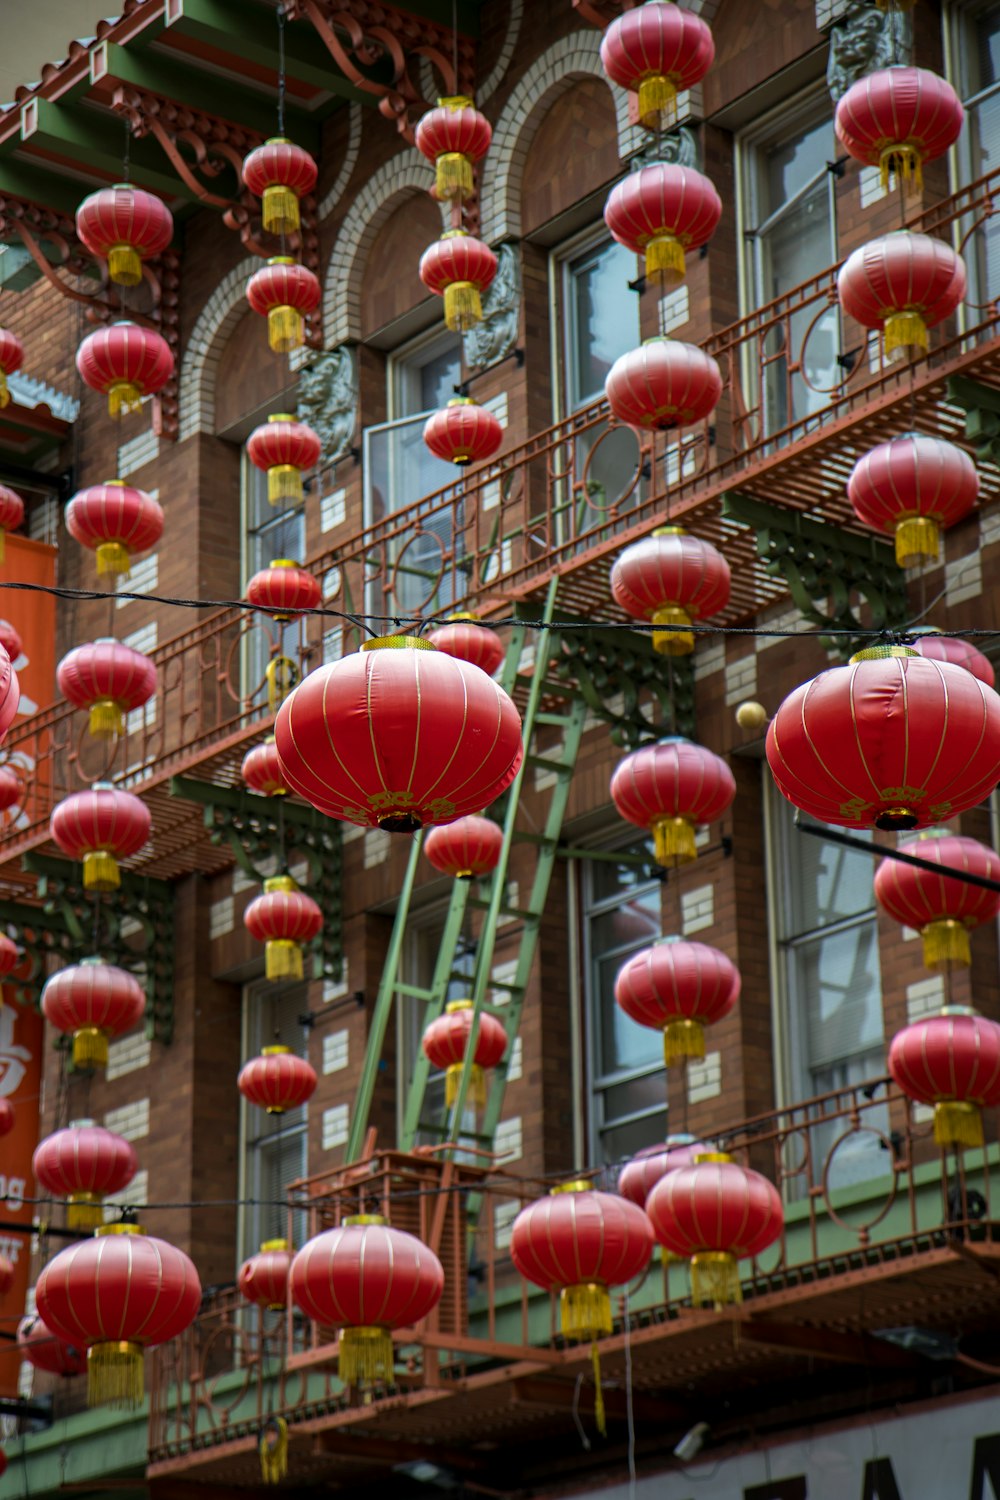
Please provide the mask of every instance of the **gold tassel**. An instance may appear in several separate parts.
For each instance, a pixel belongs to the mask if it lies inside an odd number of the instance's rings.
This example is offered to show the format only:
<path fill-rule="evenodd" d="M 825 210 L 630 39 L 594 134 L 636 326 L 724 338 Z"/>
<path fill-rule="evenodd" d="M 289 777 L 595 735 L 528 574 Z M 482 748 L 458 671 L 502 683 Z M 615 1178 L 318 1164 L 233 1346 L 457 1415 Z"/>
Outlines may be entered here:
<path fill-rule="evenodd" d="M 109 414 L 113 419 L 133 413 L 141 410 L 142 398 L 140 390 L 134 383 L 127 380 L 120 380 L 112 383 L 108 389 L 108 406 Z"/>
<path fill-rule="evenodd" d="M 265 188 L 262 200 L 262 218 L 264 230 L 272 234 L 289 234 L 295 232 L 300 226 L 299 200 L 291 188 L 283 184 L 273 184 Z"/>
<path fill-rule="evenodd" d="M 340 1335 L 338 1372 L 341 1380 L 346 1386 L 367 1386 L 377 1383 L 392 1384 L 394 1365 L 391 1331 L 386 1328 L 371 1326 L 343 1328 Z"/>
<path fill-rule="evenodd" d="M 571 1340 L 582 1341 L 613 1332 L 610 1296 L 606 1285 L 590 1282 L 563 1287 L 560 1297 L 560 1311 L 561 1329 L 564 1337 Z"/>
<path fill-rule="evenodd" d="M 939 1101 L 934 1107 L 934 1132 L 935 1140 L 939 1146 L 983 1147 L 984 1143 L 983 1122 L 979 1106 L 970 1101 Z"/>
<path fill-rule="evenodd" d="M 68 1229 L 81 1230 L 89 1233 L 104 1223 L 103 1203 L 99 1195 L 89 1192 L 79 1192 L 71 1195 L 67 1209 L 67 1225 Z"/>
<path fill-rule="evenodd" d="M 108 258 L 109 273 L 111 281 L 119 285 L 131 287 L 139 285 L 142 280 L 142 266 L 141 259 L 135 247 L 126 242 L 110 247 Z"/>
<path fill-rule="evenodd" d="M 0 408 L 6 407 L 10 402 L 11 398 L 6 376 L 6 372 L 0 369 Z"/>
<path fill-rule="evenodd" d="M 95 738 L 111 739 L 122 734 L 124 726 L 121 709 L 113 700 L 101 699 L 91 705 L 89 715 L 89 732 Z"/>
<path fill-rule="evenodd" d="M 5 540 L 6 532 L 2 529 L 0 529 L 0 565 L 5 561 Z"/>
<path fill-rule="evenodd" d="M 699 1021 L 691 1019 L 679 1019 L 668 1023 L 664 1028 L 663 1035 L 665 1064 L 668 1068 L 676 1064 L 685 1062 L 690 1059 L 703 1059 L 705 1055 L 705 1042 L 704 1029 Z"/>
<path fill-rule="evenodd" d="M 895 533 L 895 554 L 897 565 L 904 569 L 918 565 L 925 558 L 937 561 L 940 549 L 940 534 L 937 522 L 930 516 L 905 517 L 897 522 Z"/>
<path fill-rule="evenodd" d="M 668 656 L 680 656 L 690 654 L 694 649 L 694 636 L 692 632 L 684 630 L 671 630 L 659 631 L 655 630 L 652 634 L 652 641 L 655 652 Z M 692 623 L 689 615 L 682 607 L 671 604 L 656 610 L 652 617 L 652 623 L 656 626 L 688 626 Z"/>
<path fill-rule="evenodd" d="M 288 1429 L 286 1420 L 280 1418 L 270 1418 L 261 1433 L 259 1444 L 260 1465 L 262 1478 L 265 1484 L 276 1484 L 287 1475 L 288 1467 Z M 273 1441 L 268 1440 L 273 1434 Z"/>
<path fill-rule="evenodd" d="M 474 283 L 466 281 L 458 281 L 447 286 L 444 293 L 444 303 L 445 321 L 448 328 L 455 332 L 465 332 L 477 325 L 482 319 L 482 309 L 479 289 Z"/>
<path fill-rule="evenodd" d="M 265 950 L 266 968 L 266 979 L 271 980 L 290 978 L 303 979 L 303 956 L 301 946 L 296 942 L 285 939 L 271 939 L 266 942 Z"/>
<path fill-rule="evenodd" d="M 108 1036 L 96 1026 L 88 1026 L 77 1029 L 73 1034 L 72 1053 L 72 1060 L 74 1067 L 87 1071 L 108 1066 Z"/>
<path fill-rule="evenodd" d="M 743 1298 L 736 1257 L 728 1252 L 703 1252 L 691 1257 L 690 1268 L 692 1300 L 695 1305 L 712 1305 L 717 1308 L 742 1302 Z"/>
<path fill-rule="evenodd" d="M 85 891 L 111 891 L 120 888 L 120 870 L 114 855 L 109 850 L 92 850 L 85 853 L 83 859 L 83 880 Z"/>
<path fill-rule="evenodd" d="M 924 962 L 929 969 L 944 968 L 952 965 L 971 966 L 971 949 L 968 929 L 962 923 L 954 919 L 941 918 L 928 924 L 921 930 Z"/>
<path fill-rule="evenodd" d="M 487 1094 L 485 1071 L 477 1064 L 473 1063 L 471 1067 L 470 1081 L 466 1096 L 466 1104 L 472 1104 L 479 1108 L 485 1107 Z M 447 1066 L 445 1083 L 445 1101 L 447 1110 L 453 1108 L 458 1095 L 459 1082 L 465 1065 L 461 1062 Z"/>
<path fill-rule="evenodd" d="M 278 353 L 287 353 L 303 345 L 303 320 L 299 311 L 291 306 L 284 305 L 272 308 L 268 314 L 268 337 L 270 349 Z"/>
<path fill-rule="evenodd" d="M 597 1430 L 601 1436 L 606 1436 L 606 1414 L 602 1388 L 599 1349 L 596 1342 L 591 1343 L 591 1358 L 595 1387 L 595 1421 Z"/>
<path fill-rule="evenodd" d="M 655 860 L 662 866 L 673 868 L 681 864 L 690 862 L 696 859 L 695 829 L 687 818 L 664 815 L 653 820 L 652 826 Z"/>
<path fill-rule="evenodd" d="M 98 1343 L 90 1348 L 88 1355 L 88 1406 L 109 1405 L 119 1408 L 136 1408 L 142 1405 L 144 1393 L 144 1363 L 142 1345 L 129 1341 Z"/>
<path fill-rule="evenodd" d="M 97 570 L 98 576 L 113 575 L 128 577 L 130 572 L 130 555 L 127 548 L 122 543 L 115 541 L 108 541 L 98 545 L 96 550 Z"/>
<path fill-rule="evenodd" d="M 291 464 L 279 464 L 267 469 L 268 502 L 273 506 L 283 500 L 301 502 L 304 497 L 301 469 Z"/>
<path fill-rule="evenodd" d="M 899 351 L 913 350 L 926 354 L 929 347 L 928 329 L 920 312 L 910 309 L 904 309 L 889 314 L 884 324 L 885 352 L 888 359 Z"/>
<path fill-rule="evenodd" d="M 281 656 L 271 659 L 265 671 L 267 686 L 267 698 L 269 711 L 274 714 L 295 686 L 297 675 L 295 665 L 289 658 Z"/>
<path fill-rule="evenodd" d="M 883 190 L 888 190 L 890 183 L 890 175 L 895 174 L 898 181 L 912 187 L 918 192 L 923 190 L 922 158 L 917 148 L 908 143 L 895 143 L 883 149 L 880 156 L 880 177 Z"/>
<path fill-rule="evenodd" d="M 651 74 L 641 80 L 638 92 L 638 114 L 640 122 L 645 129 L 651 131 L 661 131 L 668 128 L 674 121 L 676 114 L 676 88 L 672 81 L 664 75 Z"/>
<path fill-rule="evenodd" d="M 462 202 L 472 196 L 474 188 L 472 165 L 470 159 L 460 153 L 448 152 L 436 157 L 436 196 L 442 200 L 456 200 Z"/>
<path fill-rule="evenodd" d="M 675 235 L 663 229 L 645 247 L 645 267 L 647 279 L 657 284 L 668 287 L 677 285 L 685 279 L 685 253 L 682 245 Z"/>

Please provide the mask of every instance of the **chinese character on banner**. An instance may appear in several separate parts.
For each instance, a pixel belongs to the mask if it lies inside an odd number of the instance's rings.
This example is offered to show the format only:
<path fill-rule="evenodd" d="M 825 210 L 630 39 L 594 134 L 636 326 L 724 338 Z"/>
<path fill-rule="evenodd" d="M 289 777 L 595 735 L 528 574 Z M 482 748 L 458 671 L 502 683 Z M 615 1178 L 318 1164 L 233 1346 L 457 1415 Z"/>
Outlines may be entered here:
<path fill-rule="evenodd" d="M 0 1094 L 14 1104 L 15 1122 L 13 1130 L 0 1140 L 0 1252 L 14 1264 L 15 1278 L 10 1290 L 0 1298 L 0 1331 L 12 1334 L 24 1310 L 29 1281 L 32 1222 L 35 1216 L 35 1185 L 32 1173 L 32 1157 L 39 1140 L 39 1102 L 44 1026 L 42 1016 L 31 1007 L 10 1004 L 11 992 L 7 988 L 0 1014 Z M 6 1339 L 0 1339 L 0 1396 L 16 1396 L 20 1357 L 15 1345 Z"/>

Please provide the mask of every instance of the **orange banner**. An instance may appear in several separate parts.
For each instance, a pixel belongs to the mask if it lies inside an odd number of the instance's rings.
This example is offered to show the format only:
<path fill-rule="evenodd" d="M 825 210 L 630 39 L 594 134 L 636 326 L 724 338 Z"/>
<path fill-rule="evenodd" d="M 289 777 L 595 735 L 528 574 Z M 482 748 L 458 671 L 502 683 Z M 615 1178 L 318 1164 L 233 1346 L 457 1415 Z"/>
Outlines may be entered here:
<path fill-rule="evenodd" d="M 0 1301 L 0 1396 L 16 1396 L 20 1359 L 16 1348 L 7 1335 L 13 1334 L 24 1311 L 29 1282 L 32 1223 L 36 1213 L 32 1200 L 36 1195 L 31 1161 L 39 1136 L 39 1105 L 44 1028 L 42 1016 L 31 1007 L 11 1004 L 8 988 L 0 1014 L 0 1095 L 11 1100 L 15 1111 L 14 1129 L 0 1140 L 0 1253 L 12 1262 L 15 1272 L 13 1284 Z"/>
<path fill-rule="evenodd" d="M 23 827 L 48 818 L 52 805 L 60 796 L 51 759 L 53 742 L 46 726 L 31 734 L 30 718 L 55 702 L 56 696 L 55 672 L 56 602 L 53 595 L 0 587 L 0 619 L 8 621 L 19 633 L 24 650 L 15 663 L 21 690 L 20 708 L 0 754 L 0 761 L 11 765 L 23 779 L 26 793 L 23 807 L 14 807 L 4 818 L 8 826 Z M 15 534 L 5 537 L 5 558 L 0 568 L 0 584 L 9 581 L 53 586 L 56 574 L 56 548 Z"/>

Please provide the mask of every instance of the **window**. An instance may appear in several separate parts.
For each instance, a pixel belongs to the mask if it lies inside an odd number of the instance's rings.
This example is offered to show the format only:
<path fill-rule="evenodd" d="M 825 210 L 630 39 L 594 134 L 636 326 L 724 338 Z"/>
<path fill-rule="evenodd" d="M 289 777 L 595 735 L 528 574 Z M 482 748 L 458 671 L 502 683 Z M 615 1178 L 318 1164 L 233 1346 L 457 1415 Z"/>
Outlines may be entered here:
<path fill-rule="evenodd" d="M 244 453 L 242 464 L 242 494 L 244 525 L 243 548 L 243 568 L 245 581 L 277 560 L 287 559 L 301 564 L 305 560 L 306 540 L 304 503 L 293 507 L 286 501 L 273 506 L 267 499 L 267 474 L 253 466 Z M 295 685 L 294 673 L 298 670 L 303 622 L 291 621 L 281 625 L 261 615 L 250 617 L 245 638 L 243 661 L 245 692 L 256 706 L 263 706 L 268 696 L 267 670 L 272 658 L 272 645 L 279 645 L 277 655 L 292 664 L 292 670 L 284 669 L 281 679 L 288 690 Z"/>
<path fill-rule="evenodd" d="M 405 983 L 428 991 L 432 988 L 444 934 L 446 911 L 440 907 L 432 912 L 414 915 L 409 926 L 402 976 Z M 414 996 L 400 996 L 398 1000 L 398 1053 L 400 1058 L 398 1108 L 401 1130 L 415 1064 L 420 1052 L 422 1035 L 425 1028 L 425 1003 Z M 416 1144 L 434 1144 L 440 1141 L 439 1127 L 445 1122 L 445 1074 L 434 1070 L 429 1075 Z M 460 939 L 453 957 L 445 998 L 446 1002 L 470 997 L 476 953 L 476 942 L 466 935 Z M 475 1111 L 471 1109 L 464 1113 L 463 1125 L 471 1134 L 476 1131 Z"/>
<path fill-rule="evenodd" d="M 960 177 L 956 187 L 996 171 L 1000 165 L 1000 2 L 991 0 L 956 11 L 952 30 L 953 82 L 966 108 L 966 124 L 958 146 Z M 963 252 L 971 277 L 969 303 L 982 304 L 997 297 L 1000 292 L 1000 219 L 989 217 Z"/>
<path fill-rule="evenodd" d="M 281 1206 L 289 1183 L 304 1176 L 307 1169 L 307 1106 L 274 1116 L 244 1102 L 241 1117 L 243 1198 L 245 1202 L 242 1219 L 242 1260 L 256 1252 L 263 1241 L 288 1235 L 287 1211 Z M 283 1044 L 302 1056 L 305 1052 L 308 1034 L 298 1018 L 307 1010 L 307 990 L 299 986 L 279 990 L 272 984 L 250 984 L 244 991 L 244 1057 L 257 1056 L 265 1045 Z M 301 1246 L 307 1234 L 304 1214 L 295 1225 L 295 1245 Z"/>

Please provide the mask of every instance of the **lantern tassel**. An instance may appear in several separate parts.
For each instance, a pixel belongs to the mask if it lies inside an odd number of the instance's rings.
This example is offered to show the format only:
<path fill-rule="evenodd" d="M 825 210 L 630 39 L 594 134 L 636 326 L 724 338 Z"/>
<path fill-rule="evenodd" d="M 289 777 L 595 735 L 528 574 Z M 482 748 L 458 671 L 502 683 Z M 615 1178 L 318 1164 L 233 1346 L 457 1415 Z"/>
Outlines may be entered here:
<path fill-rule="evenodd" d="M 913 187 L 918 192 L 923 190 L 922 158 L 917 148 L 910 143 L 894 143 L 882 150 L 880 157 L 880 177 L 883 190 L 888 190 L 892 173 L 896 175 L 897 180 Z"/>
<path fill-rule="evenodd" d="M 71 1195 L 67 1209 L 66 1221 L 68 1229 L 81 1230 L 88 1234 L 104 1223 L 103 1201 L 98 1195 L 88 1192 L 80 1192 Z"/>
<path fill-rule="evenodd" d="M 705 1042 L 704 1029 L 699 1021 L 691 1019 L 678 1019 L 667 1024 L 664 1028 L 663 1036 L 664 1046 L 664 1060 L 667 1067 L 693 1059 L 703 1059 L 705 1055 Z"/>
<path fill-rule="evenodd" d="M 459 152 L 446 152 L 436 158 L 436 196 L 443 201 L 454 200 L 461 202 L 472 196 L 474 189 L 472 164 L 469 158 Z"/>
<path fill-rule="evenodd" d="M 947 967 L 951 965 L 971 966 L 971 950 L 969 933 L 963 923 L 954 919 L 943 918 L 931 922 L 921 930 L 925 966 L 932 969 Z"/>
<path fill-rule="evenodd" d="M 288 1469 L 288 1431 L 287 1422 L 282 1418 L 270 1417 L 262 1430 L 259 1441 L 259 1453 L 262 1478 L 265 1484 L 277 1484 L 286 1476 Z"/>
<path fill-rule="evenodd" d="M 288 657 L 280 656 L 272 659 L 265 670 L 267 685 L 267 698 L 269 711 L 274 714 L 287 697 L 296 683 L 296 669 L 294 664 Z"/>
<path fill-rule="evenodd" d="M 139 285 L 142 280 L 142 264 L 141 259 L 135 247 L 126 243 L 121 243 L 110 248 L 108 256 L 109 273 L 111 281 L 119 285 L 131 287 Z"/>
<path fill-rule="evenodd" d="M 485 1073 L 482 1067 L 475 1063 L 471 1066 L 469 1086 L 466 1097 L 466 1104 L 472 1103 L 478 1108 L 485 1107 L 487 1094 Z M 448 1066 L 446 1071 L 445 1090 L 445 1102 L 447 1110 L 453 1108 L 458 1095 L 459 1083 L 465 1065 L 460 1062 Z"/>
<path fill-rule="evenodd" d="M 301 502 L 304 497 L 301 469 L 291 464 L 280 464 L 270 467 L 267 472 L 268 488 L 268 501 L 272 506 L 283 500 Z"/>
<path fill-rule="evenodd" d="M 108 541 L 98 545 L 96 552 L 97 570 L 98 576 L 113 575 L 128 577 L 130 572 L 130 555 L 126 545 L 117 541 Z"/>
<path fill-rule="evenodd" d="M 272 184 L 265 188 L 262 200 L 262 218 L 264 230 L 272 234 L 289 234 L 298 230 L 300 226 L 299 200 L 291 188 L 284 184 Z"/>
<path fill-rule="evenodd" d="M 664 815 L 653 820 L 652 826 L 655 858 L 658 864 L 672 868 L 696 859 L 695 831 L 693 825 L 687 818 Z"/>
<path fill-rule="evenodd" d="M 108 1036 L 96 1026 L 88 1026 L 77 1029 L 73 1034 L 72 1053 L 73 1066 L 83 1071 L 92 1071 L 96 1068 L 103 1068 L 107 1066 L 108 1058 Z"/>
<path fill-rule="evenodd" d="M 277 353 L 287 353 L 303 345 L 303 319 L 299 311 L 291 306 L 284 305 L 270 309 L 268 316 L 268 339 L 271 350 Z"/>
<path fill-rule="evenodd" d="M 0 369 L 0 409 L 9 405 L 11 398 L 7 381 L 6 372 Z"/>
<path fill-rule="evenodd" d="M 144 1392 L 144 1363 L 142 1346 L 129 1340 L 94 1344 L 90 1349 L 88 1356 L 88 1406 L 109 1405 L 120 1408 L 137 1408 L 142 1404 Z"/>
<path fill-rule="evenodd" d="M 110 850 L 89 850 L 83 856 L 83 880 L 85 891 L 112 891 L 120 888 L 120 871 L 117 861 Z"/>
<path fill-rule="evenodd" d="M 392 1384 L 394 1363 L 392 1337 L 389 1329 L 375 1326 L 345 1327 L 340 1334 L 338 1371 L 341 1381 L 348 1386 L 366 1386 L 378 1383 Z"/>
<path fill-rule="evenodd" d="M 455 332 L 465 332 L 477 325 L 482 320 L 482 308 L 479 288 L 474 283 L 466 281 L 457 281 L 447 286 L 444 292 L 444 305 L 445 321 L 448 328 Z"/>
<path fill-rule="evenodd" d="M 895 534 L 895 554 L 897 565 L 903 569 L 919 565 L 925 558 L 936 562 L 940 549 L 940 532 L 936 520 L 930 516 L 905 517 L 897 522 Z"/>
<path fill-rule="evenodd" d="M 2 529 L 0 529 L 0 565 L 5 561 L 5 540 L 6 532 Z"/>
<path fill-rule="evenodd" d="M 669 630 L 654 630 L 652 637 L 653 649 L 659 654 L 670 656 L 689 655 L 694 649 L 694 633 L 686 629 L 671 629 Z M 653 626 L 674 626 L 689 627 L 692 621 L 686 610 L 676 604 L 668 604 L 656 610 L 652 616 Z"/>
<path fill-rule="evenodd" d="M 674 121 L 676 114 L 676 88 L 672 81 L 664 75 L 651 74 L 641 80 L 638 91 L 638 114 L 640 122 L 645 129 L 651 131 L 661 131 L 668 128 Z"/>
<path fill-rule="evenodd" d="M 685 279 L 685 255 L 683 246 L 673 233 L 662 229 L 645 247 L 645 267 L 647 279 L 662 286 L 676 286 Z"/>
<path fill-rule="evenodd" d="M 266 977 L 269 981 L 289 978 L 303 979 L 303 955 L 301 946 L 296 942 L 285 939 L 272 939 L 267 941 L 265 948 Z"/>
<path fill-rule="evenodd" d="M 981 1111 L 977 1105 L 968 1101 L 939 1101 L 934 1107 L 934 1132 L 935 1140 L 939 1146 L 982 1147 L 984 1143 L 983 1125 Z"/>
<path fill-rule="evenodd" d="M 107 390 L 109 415 L 114 419 L 140 411 L 142 404 L 142 395 L 137 385 L 127 380 L 120 380 L 112 383 Z"/>
<path fill-rule="evenodd" d="M 885 351 L 887 357 L 891 357 L 899 351 L 914 350 L 926 355 L 929 347 L 928 327 L 920 313 L 912 309 L 905 309 L 888 314 L 884 327 Z"/>
<path fill-rule="evenodd" d="M 568 1339 L 578 1341 L 593 1339 L 603 1334 L 610 1334 L 613 1329 L 610 1296 L 606 1285 L 590 1282 L 563 1287 L 560 1296 L 560 1316 L 562 1334 Z"/>
<path fill-rule="evenodd" d="M 605 1406 L 602 1387 L 599 1348 L 596 1342 L 591 1343 L 591 1358 L 595 1388 L 595 1423 L 599 1434 L 605 1437 L 607 1431 Z"/>
<path fill-rule="evenodd" d="M 712 1305 L 717 1308 L 742 1302 L 743 1298 L 736 1257 L 728 1252 L 705 1252 L 693 1256 L 690 1263 L 692 1302 L 697 1305 Z"/>
<path fill-rule="evenodd" d="M 90 706 L 89 725 L 90 734 L 94 737 L 108 739 L 121 735 L 124 727 L 122 713 L 117 703 L 109 699 L 99 699 Z"/>

